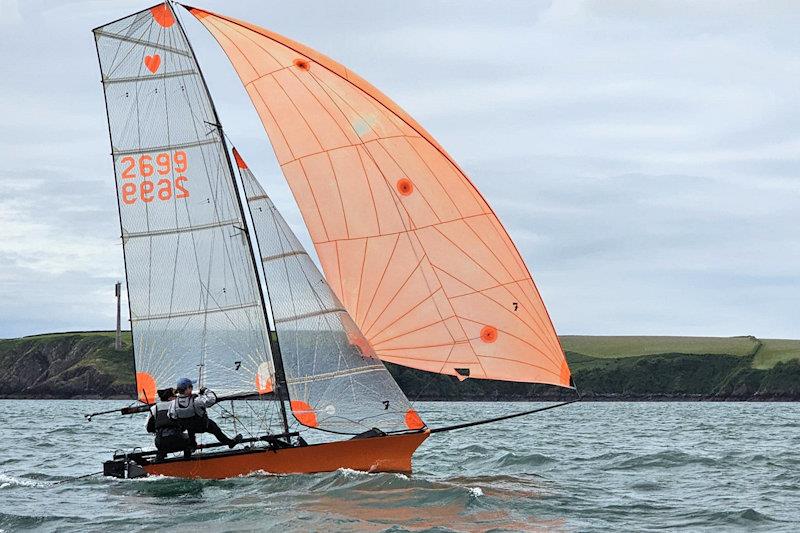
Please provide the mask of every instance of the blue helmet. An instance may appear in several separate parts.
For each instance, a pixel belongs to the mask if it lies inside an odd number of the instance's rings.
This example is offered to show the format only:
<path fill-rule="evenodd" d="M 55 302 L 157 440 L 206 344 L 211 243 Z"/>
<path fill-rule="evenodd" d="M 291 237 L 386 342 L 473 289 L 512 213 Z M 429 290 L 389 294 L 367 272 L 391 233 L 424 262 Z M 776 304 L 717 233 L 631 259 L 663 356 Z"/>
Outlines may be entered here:
<path fill-rule="evenodd" d="M 184 390 L 192 386 L 192 385 L 196 382 L 185 377 L 178 380 L 176 385 L 176 389 L 180 390 Z"/>

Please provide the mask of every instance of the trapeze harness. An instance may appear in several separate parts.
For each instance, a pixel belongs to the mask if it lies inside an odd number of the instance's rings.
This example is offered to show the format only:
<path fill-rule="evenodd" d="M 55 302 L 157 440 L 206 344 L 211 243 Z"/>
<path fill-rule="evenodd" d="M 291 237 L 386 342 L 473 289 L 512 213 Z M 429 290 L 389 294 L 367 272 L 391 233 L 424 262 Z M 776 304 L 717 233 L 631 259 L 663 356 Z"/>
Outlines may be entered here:
<path fill-rule="evenodd" d="M 194 448 L 196 444 L 195 433 L 210 433 L 215 436 L 220 443 L 227 444 L 231 449 L 242 440 L 240 434 L 233 439 L 229 438 L 214 421 L 207 416 L 207 408 L 215 404 L 217 400 L 216 395 L 211 391 L 212 398 L 205 394 L 197 396 L 179 396 L 173 400 L 169 410 L 169 417 L 178 423 L 180 427 L 188 431 L 190 443 Z"/>
<path fill-rule="evenodd" d="M 212 398 L 202 394 L 202 401 L 196 401 L 198 397 L 193 395 L 191 396 L 178 396 L 170 403 L 168 416 L 171 422 L 175 423 L 181 428 L 193 433 L 202 432 L 206 432 L 209 425 L 209 420 L 206 408 L 212 406 L 216 401 L 215 394 Z"/>
<path fill-rule="evenodd" d="M 169 412 L 172 402 L 157 402 L 154 408 L 153 422 L 153 427 L 155 435 L 155 444 L 158 451 L 157 459 L 164 459 L 167 453 L 183 451 L 187 457 L 190 452 L 189 447 L 190 443 L 188 437 L 179 423 L 169 417 Z"/>
<path fill-rule="evenodd" d="M 181 434 L 183 429 L 176 420 L 171 419 L 169 416 L 169 410 L 172 403 L 171 401 L 169 402 L 159 402 L 155 404 L 154 427 L 156 435 L 162 437 L 167 437 Z"/>

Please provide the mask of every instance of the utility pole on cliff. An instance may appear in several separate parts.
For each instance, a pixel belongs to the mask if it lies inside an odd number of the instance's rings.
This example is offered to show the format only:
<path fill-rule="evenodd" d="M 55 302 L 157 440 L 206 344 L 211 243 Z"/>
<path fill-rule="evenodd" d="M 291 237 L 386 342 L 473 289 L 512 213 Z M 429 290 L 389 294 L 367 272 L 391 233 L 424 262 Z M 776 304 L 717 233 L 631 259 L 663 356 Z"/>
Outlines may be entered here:
<path fill-rule="evenodd" d="M 121 283 L 117 282 L 115 286 L 115 293 L 117 306 L 116 323 L 115 351 L 122 351 L 121 332 Z"/>

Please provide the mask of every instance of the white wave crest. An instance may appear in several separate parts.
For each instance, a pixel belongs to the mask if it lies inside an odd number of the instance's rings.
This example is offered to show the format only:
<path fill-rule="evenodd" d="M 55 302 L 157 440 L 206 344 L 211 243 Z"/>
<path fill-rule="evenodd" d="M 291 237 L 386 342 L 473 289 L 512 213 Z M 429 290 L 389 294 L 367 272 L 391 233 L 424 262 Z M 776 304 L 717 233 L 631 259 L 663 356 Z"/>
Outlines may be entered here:
<path fill-rule="evenodd" d="M 479 487 L 471 487 L 468 489 L 471 496 L 477 498 L 483 496 L 484 494 L 481 488 Z"/>
<path fill-rule="evenodd" d="M 0 473 L 0 489 L 5 488 L 12 486 L 40 487 L 49 485 L 49 483 L 19 478 Z"/>
<path fill-rule="evenodd" d="M 341 474 L 347 479 L 355 477 L 360 477 L 369 475 L 369 473 L 348 468 L 340 468 L 336 471 Z"/>

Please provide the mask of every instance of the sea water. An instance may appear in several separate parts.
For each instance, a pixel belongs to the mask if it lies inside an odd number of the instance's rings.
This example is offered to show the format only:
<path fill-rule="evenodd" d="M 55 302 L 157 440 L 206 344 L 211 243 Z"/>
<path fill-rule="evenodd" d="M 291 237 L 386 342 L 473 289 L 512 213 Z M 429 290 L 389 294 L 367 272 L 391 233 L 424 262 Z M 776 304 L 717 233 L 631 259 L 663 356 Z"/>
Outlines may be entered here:
<path fill-rule="evenodd" d="M 279 476 L 260 474 L 220 481 L 187 480 L 158 477 L 138 480 L 119 480 L 97 476 L 77 477 L 97 471 L 115 449 L 151 444 L 143 428 L 145 417 L 100 417 L 85 423 L 83 413 L 123 406 L 124 402 L 0 400 L 0 530 L 93 531 L 163 530 L 176 527 L 207 531 L 267 530 L 294 531 L 626 531 L 662 529 L 800 531 L 800 403 L 580 403 L 501 423 L 432 435 L 414 455 L 414 475 L 368 474 L 344 470 L 324 474 Z M 415 406 L 432 428 L 532 408 L 533 404 L 490 403 L 419 403 Z"/>

